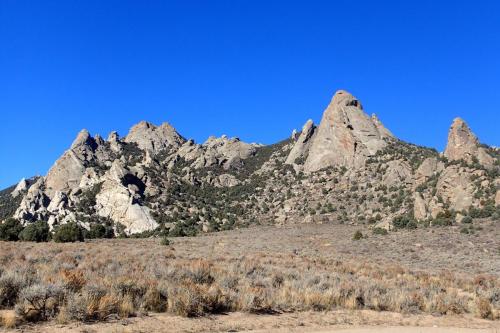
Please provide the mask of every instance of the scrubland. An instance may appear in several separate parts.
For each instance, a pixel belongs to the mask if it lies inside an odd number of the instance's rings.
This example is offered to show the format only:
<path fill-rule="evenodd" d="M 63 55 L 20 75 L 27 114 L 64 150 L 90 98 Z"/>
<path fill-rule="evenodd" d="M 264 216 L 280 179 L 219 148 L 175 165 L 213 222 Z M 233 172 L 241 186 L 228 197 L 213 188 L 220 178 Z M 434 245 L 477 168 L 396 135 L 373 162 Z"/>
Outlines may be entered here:
<path fill-rule="evenodd" d="M 308 312 L 324 312 L 344 310 L 387 312 L 407 315 L 458 316 L 473 317 L 498 323 L 500 316 L 500 239 L 497 223 L 484 220 L 481 232 L 471 235 L 461 234 L 458 228 L 433 228 L 410 231 L 391 232 L 387 235 L 374 235 L 368 227 L 345 225 L 299 225 L 283 227 L 260 227 L 224 232 L 197 237 L 172 239 L 169 246 L 162 245 L 159 239 L 111 239 L 68 244 L 0 242 L 0 323 L 7 328 L 86 323 L 107 322 L 161 313 L 190 318 L 231 313 L 245 313 L 249 315 L 274 315 Z M 356 231 L 361 231 L 363 238 L 352 239 Z"/>

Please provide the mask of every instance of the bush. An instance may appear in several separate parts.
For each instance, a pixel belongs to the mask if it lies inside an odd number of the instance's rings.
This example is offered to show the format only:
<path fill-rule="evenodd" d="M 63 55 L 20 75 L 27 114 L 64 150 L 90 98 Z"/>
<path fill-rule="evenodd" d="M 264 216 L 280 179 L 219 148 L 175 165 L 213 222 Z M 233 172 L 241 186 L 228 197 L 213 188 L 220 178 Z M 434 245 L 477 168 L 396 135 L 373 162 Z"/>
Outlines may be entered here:
<path fill-rule="evenodd" d="M 474 222 L 473 221 L 472 217 L 468 216 L 466 216 L 462 219 L 462 223 L 466 224 L 470 224 Z"/>
<path fill-rule="evenodd" d="M 24 288 L 26 281 L 22 275 L 14 272 L 8 272 L 10 273 L 3 274 L 0 278 L 0 308 L 5 307 L 10 307 L 14 306 L 17 300 L 18 294 L 22 288 Z"/>
<path fill-rule="evenodd" d="M 0 225 L 0 240 L 3 241 L 15 241 L 19 240 L 19 234 L 23 229 L 23 227 L 19 221 L 15 219 L 11 218 L 9 218 L 1 224 Z"/>
<path fill-rule="evenodd" d="M 438 215 L 432 222 L 432 225 L 435 226 L 449 226 L 453 225 L 453 218 L 449 217 L 446 217 Z"/>
<path fill-rule="evenodd" d="M 170 243 L 169 239 L 165 236 L 163 237 L 162 238 L 160 244 L 165 246 L 169 246 L 170 244 Z"/>
<path fill-rule="evenodd" d="M 90 239 L 100 239 L 105 238 L 109 239 L 114 237 L 114 231 L 112 227 L 112 226 L 101 224 L 91 224 L 90 227 L 89 231 L 88 231 L 84 233 L 84 237 Z"/>
<path fill-rule="evenodd" d="M 49 315 L 52 316 L 57 312 L 57 307 L 61 300 L 64 291 L 59 287 L 54 285 L 48 285 L 36 284 L 22 289 L 19 296 L 20 302 L 16 306 L 16 313 L 28 320 L 34 321 L 47 319 Z"/>
<path fill-rule="evenodd" d="M 353 236 L 353 240 L 359 240 L 363 239 L 364 236 L 363 236 L 362 232 L 358 230 L 358 231 L 355 232 Z"/>
<path fill-rule="evenodd" d="M 410 229 L 417 229 L 417 225 L 416 220 L 407 215 L 400 215 L 402 216 L 398 216 L 393 219 L 393 226 L 397 229 L 405 229 L 403 228 Z"/>
<path fill-rule="evenodd" d="M 84 229 L 74 222 L 72 222 L 59 226 L 55 231 L 53 237 L 54 241 L 60 243 L 71 242 L 84 241 Z"/>
<path fill-rule="evenodd" d="M 388 233 L 388 231 L 386 229 L 378 227 L 377 227 L 373 229 L 373 234 L 378 235 L 387 235 Z"/>
<path fill-rule="evenodd" d="M 19 235 L 19 239 L 23 241 L 40 242 L 46 242 L 50 240 L 50 230 L 49 225 L 43 221 L 39 221 L 34 223 L 29 224 L 21 231 Z"/>

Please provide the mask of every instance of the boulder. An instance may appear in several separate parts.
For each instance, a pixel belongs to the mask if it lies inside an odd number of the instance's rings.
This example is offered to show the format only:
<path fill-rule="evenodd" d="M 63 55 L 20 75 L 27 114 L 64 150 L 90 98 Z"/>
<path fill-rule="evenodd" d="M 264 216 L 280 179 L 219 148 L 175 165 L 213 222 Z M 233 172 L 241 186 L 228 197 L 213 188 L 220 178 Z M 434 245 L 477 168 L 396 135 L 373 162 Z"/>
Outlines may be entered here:
<path fill-rule="evenodd" d="M 420 220 L 424 220 L 428 218 L 429 216 L 428 206 L 421 193 L 415 191 L 414 196 L 414 215 L 415 219 Z"/>

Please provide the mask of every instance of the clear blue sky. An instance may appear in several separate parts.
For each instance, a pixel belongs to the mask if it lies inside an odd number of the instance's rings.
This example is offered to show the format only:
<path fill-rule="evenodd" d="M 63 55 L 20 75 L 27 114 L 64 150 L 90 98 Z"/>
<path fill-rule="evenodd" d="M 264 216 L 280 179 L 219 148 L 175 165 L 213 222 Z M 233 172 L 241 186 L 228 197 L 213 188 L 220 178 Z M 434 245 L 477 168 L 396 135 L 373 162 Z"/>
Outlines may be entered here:
<path fill-rule="evenodd" d="M 462 116 L 484 143 L 500 146 L 500 1 L 290 1 L 188 1 L 104 1 L 80 0 L 42 1 L 0 0 L 0 189 L 16 182 L 21 178 L 44 173 L 69 145 L 82 127 L 105 136 L 113 129 L 125 136 L 131 125 L 143 119 L 156 123 L 169 121 L 186 137 L 202 142 L 210 135 L 239 136 L 242 140 L 272 143 L 288 136 L 293 128 L 300 128 L 309 117 L 318 122 L 335 89 L 347 89 L 358 97 L 368 113 L 377 113 L 386 126 L 402 139 L 442 150 L 445 146 L 448 128 L 455 116 Z"/>

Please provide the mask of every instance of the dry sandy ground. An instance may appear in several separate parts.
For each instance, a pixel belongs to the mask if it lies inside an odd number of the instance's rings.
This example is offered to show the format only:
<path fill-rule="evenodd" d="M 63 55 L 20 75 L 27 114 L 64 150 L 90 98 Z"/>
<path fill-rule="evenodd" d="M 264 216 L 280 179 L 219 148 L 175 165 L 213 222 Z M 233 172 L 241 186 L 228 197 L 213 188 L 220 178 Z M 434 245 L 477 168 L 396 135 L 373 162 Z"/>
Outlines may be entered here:
<path fill-rule="evenodd" d="M 163 333 L 184 332 L 198 333 L 207 332 L 247 332 L 262 333 L 266 332 L 275 333 L 295 332 L 314 333 L 340 332 L 351 333 L 373 333 L 377 332 L 404 333 L 418 333 L 422 332 L 441 333 L 471 333 L 475 332 L 500 333 L 500 323 L 463 316 L 451 316 L 435 317 L 427 315 L 404 315 L 396 313 L 382 313 L 364 310 L 360 311 L 348 311 L 340 310 L 332 312 L 310 312 L 274 315 L 256 315 L 240 313 L 192 319 L 183 318 L 166 314 L 153 314 L 147 317 L 135 318 L 104 323 L 88 324 L 77 323 L 69 325 L 48 324 L 41 326 L 25 326 L 15 331 L 20 332 L 55 333 L 77 332 L 84 333 L 120 333 L 159 332 Z"/>

